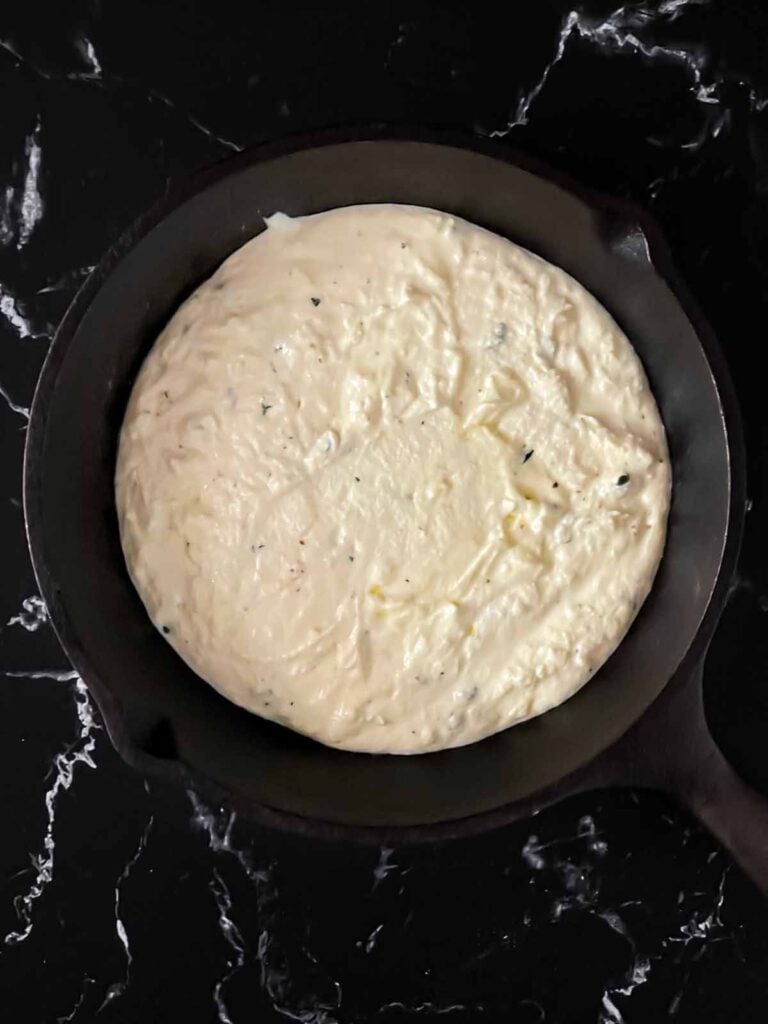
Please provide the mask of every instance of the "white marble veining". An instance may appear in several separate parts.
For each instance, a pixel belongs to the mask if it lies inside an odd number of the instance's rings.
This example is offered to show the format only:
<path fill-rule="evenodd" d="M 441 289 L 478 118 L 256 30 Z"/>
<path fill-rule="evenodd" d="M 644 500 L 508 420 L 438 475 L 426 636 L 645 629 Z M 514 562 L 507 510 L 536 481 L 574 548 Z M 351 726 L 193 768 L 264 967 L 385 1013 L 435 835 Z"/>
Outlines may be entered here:
<path fill-rule="evenodd" d="M 41 597 L 34 595 L 23 600 L 21 612 L 11 617 L 6 624 L 9 627 L 17 625 L 29 632 L 35 632 L 48 622 L 48 612 L 45 603 Z"/>
<path fill-rule="evenodd" d="M 86 37 L 76 41 L 76 47 L 88 69 L 85 76 L 94 79 L 101 79 L 103 73 L 101 65 L 92 42 Z"/>
<path fill-rule="evenodd" d="M 66 1014 L 56 1018 L 56 1024 L 69 1024 L 74 1020 L 84 1001 L 87 995 L 89 987 L 94 983 L 94 979 L 86 975 L 84 978 L 82 987 L 79 994 L 71 1010 Z"/>
<path fill-rule="evenodd" d="M 4 387 L 0 383 L 0 396 L 12 412 L 22 417 L 28 421 L 30 416 L 30 408 L 19 404 L 14 401 Z"/>
<path fill-rule="evenodd" d="M 580 818 L 577 828 L 578 837 L 587 838 L 588 842 L 588 848 L 594 853 L 600 856 L 606 855 L 608 849 L 607 844 L 598 834 L 593 816 L 589 815 L 585 815 Z"/>
<path fill-rule="evenodd" d="M 257 883 L 267 883 L 271 878 L 268 870 L 257 866 L 254 858 L 250 852 L 235 848 L 232 844 L 232 832 L 237 819 L 235 812 L 220 808 L 216 811 L 206 807 L 194 791 L 188 790 L 187 794 L 193 806 L 193 826 L 206 833 L 210 849 L 215 853 L 226 853 L 235 858 L 250 881 Z"/>
<path fill-rule="evenodd" d="M 0 283 L 0 313 L 17 335 L 22 339 L 35 336 L 34 335 L 27 317 L 23 316 L 18 307 L 16 298 Z"/>
<path fill-rule="evenodd" d="M 378 861 L 373 870 L 373 876 L 374 880 L 372 890 L 375 890 L 388 876 L 391 873 L 398 870 L 398 865 L 391 860 L 394 853 L 393 849 L 386 847 L 381 847 Z"/>
<path fill-rule="evenodd" d="M 39 187 L 39 178 L 42 156 L 40 137 L 41 123 L 38 117 L 34 130 L 27 138 L 25 145 L 26 168 L 21 196 L 19 217 L 18 234 L 16 245 L 18 251 L 27 245 L 31 238 L 36 226 L 42 218 L 44 209 Z"/>
<path fill-rule="evenodd" d="M 232 952 L 226 971 L 216 983 L 212 993 L 220 1024 L 233 1024 L 224 999 L 223 990 L 226 984 L 236 971 L 242 967 L 245 962 L 246 951 L 243 939 L 237 927 L 232 920 L 232 900 L 229 890 L 220 873 L 214 867 L 210 887 L 217 905 L 219 929 Z"/>
<path fill-rule="evenodd" d="M 560 25 L 554 54 L 532 87 L 520 94 L 514 113 L 503 128 L 489 131 L 490 137 L 505 137 L 513 128 L 529 124 L 531 107 L 546 86 L 552 72 L 563 60 L 570 40 L 576 38 L 587 42 L 606 54 L 625 53 L 636 54 L 650 61 L 662 60 L 681 66 L 691 79 L 691 90 L 696 101 L 703 104 L 714 105 L 721 102 L 721 80 L 710 71 L 708 59 L 703 52 L 679 46 L 645 42 L 642 37 L 643 30 L 651 25 L 656 29 L 679 18 L 689 7 L 701 6 L 707 0 L 669 0 L 657 7 L 647 4 L 624 4 L 604 17 L 592 16 L 575 7 L 565 15 Z M 753 96 L 753 104 L 759 104 L 761 100 Z M 711 135 L 711 130 L 705 136 Z"/>
<path fill-rule="evenodd" d="M 542 854 L 543 847 L 539 843 L 538 835 L 532 834 L 528 838 L 522 848 L 521 853 L 521 857 L 528 868 L 536 871 L 545 868 L 546 862 Z"/>
<path fill-rule="evenodd" d="M 249 949 L 241 930 L 233 919 L 231 897 L 221 874 L 214 867 L 209 885 L 216 901 L 220 931 L 232 955 L 228 958 L 225 971 L 214 988 L 214 1003 L 220 1024 L 232 1024 L 222 990 L 234 974 L 248 962 L 255 961 L 259 968 L 260 986 L 279 1016 L 304 1024 L 342 1024 L 335 1013 L 341 1005 L 342 993 L 339 981 L 318 974 L 317 992 L 298 989 L 286 967 L 285 953 L 272 928 L 273 919 L 279 912 L 279 896 L 272 866 L 265 868 L 257 867 L 254 855 L 233 845 L 232 834 L 237 818 L 233 812 L 209 809 L 193 791 L 188 791 L 193 810 L 193 826 L 206 834 L 210 850 L 216 854 L 227 854 L 239 864 L 249 882 L 254 885 L 259 917 L 259 931 L 255 949 Z M 317 960 L 307 948 L 302 948 L 303 961 L 317 971 Z"/>
<path fill-rule="evenodd" d="M 90 768 L 96 767 L 92 756 L 96 742 L 95 733 L 100 727 L 95 720 L 92 706 L 85 685 L 78 676 L 68 675 L 75 679 L 74 699 L 78 728 L 77 737 L 55 756 L 52 766 L 55 778 L 43 797 L 46 823 L 40 852 L 32 856 L 34 877 L 29 887 L 14 898 L 13 904 L 19 926 L 5 935 L 3 941 L 8 946 L 20 944 L 28 938 L 33 928 L 34 904 L 42 897 L 53 878 L 55 862 L 55 845 L 54 832 L 57 803 L 60 795 L 71 787 L 77 766 L 83 764 Z M 50 673 L 15 673 L 7 672 L 7 676 L 38 678 L 42 676 L 51 677 Z"/>
<path fill-rule="evenodd" d="M 38 67 L 21 54 L 11 38 L 0 38 L 0 50 L 4 51 L 14 58 L 18 63 L 33 70 L 36 74 L 45 79 L 50 78 L 50 75 L 43 69 Z"/>
<path fill-rule="evenodd" d="M 14 216 L 13 206 L 16 194 L 16 190 L 12 184 L 7 184 L 3 190 L 0 199 L 0 246 L 6 246 L 12 242 L 14 234 L 14 228 L 13 224 Z"/>
<path fill-rule="evenodd" d="M 670 22 L 675 20 L 689 8 L 699 6 L 706 6 L 712 0 L 662 0 L 657 9 L 657 13 L 666 17 Z"/>
<path fill-rule="evenodd" d="M 65 670 L 48 669 L 44 670 L 31 670 L 15 671 L 7 670 L 0 673 L 9 678 L 44 679 L 48 679 L 60 682 L 68 682 L 80 679 L 79 674 L 76 670 Z"/>
<path fill-rule="evenodd" d="M 629 962 L 624 973 L 606 985 L 601 1000 L 597 1024 L 624 1024 L 624 1015 L 635 990 L 651 981 L 654 962 L 664 960 L 667 947 L 679 944 L 684 948 L 692 944 L 695 948 L 685 957 L 688 964 L 695 962 L 711 942 L 725 938 L 725 927 L 721 916 L 726 882 L 731 865 L 724 866 L 712 905 L 695 906 L 699 895 L 695 892 L 681 892 L 678 900 L 682 922 L 648 949 L 641 949 L 628 923 L 625 911 L 641 906 L 641 901 L 630 901 L 614 907 L 606 903 L 597 866 L 608 850 L 591 814 L 580 817 L 574 835 L 566 835 L 543 842 L 535 835 L 530 835 L 521 848 L 521 859 L 531 872 L 546 879 L 550 925 L 558 925 L 567 914 L 584 914 L 600 920 L 628 946 Z M 670 1009 L 670 1014 L 674 1013 L 682 995 L 682 989 Z M 719 854 L 714 850 L 707 858 L 708 865 Z M 690 828 L 683 833 L 684 844 L 690 839 Z M 691 902 L 695 908 L 682 909 Z"/>
<path fill-rule="evenodd" d="M 15 241 L 17 251 L 22 250 L 28 243 L 44 212 L 44 207 L 39 185 L 39 180 L 42 158 L 42 151 L 40 141 L 41 121 L 38 117 L 32 130 L 26 137 L 24 147 L 24 165 L 23 180 L 5 185 L 0 203 L 0 246 L 6 246 Z M 6 317 L 23 337 L 32 335 L 32 331 L 19 312 L 14 309 L 15 301 L 7 292 L 0 292 L 0 308 Z"/>
<path fill-rule="evenodd" d="M 36 294 L 41 295 L 59 292 L 74 292 L 80 287 L 84 279 L 95 269 L 95 265 L 86 265 L 68 271 L 58 277 L 52 282 L 37 289 Z"/>
<path fill-rule="evenodd" d="M 603 993 L 601 1004 L 601 1009 L 597 1024 L 623 1024 L 624 1019 L 621 1013 L 616 1006 L 611 997 L 610 993 L 607 991 Z"/>
<path fill-rule="evenodd" d="M 148 838 L 154 824 L 154 818 L 152 814 L 142 833 L 135 851 L 122 870 L 114 887 L 114 914 L 116 934 L 124 952 L 125 958 L 125 967 L 123 979 L 108 986 L 103 1000 L 98 1012 L 124 994 L 130 982 L 133 959 L 128 934 L 121 916 L 121 900 L 123 888 L 135 866 L 145 850 Z"/>
<path fill-rule="evenodd" d="M 373 952 L 378 940 L 380 934 L 384 926 L 382 922 L 374 928 L 369 934 L 365 943 L 365 952 L 370 955 Z"/>
<path fill-rule="evenodd" d="M 386 1015 L 387 1011 L 396 1010 L 414 1015 L 437 1016 L 443 1016 L 458 1012 L 466 1012 L 470 1010 L 483 1010 L 482 1006 L 470 1007 L 465 1004 L 454 1003 L 438 1004 L 429 1001 L 421 1003 L 408 1004 L 398 1001 L 392 1001 L 382 1005 L 378 1010 L 379 1015 Z"/>
<path fill-rule="evenodd" d="M 520 1001 L 519 1006 L 531 1007 L 536 1010 L 539 1016 L 539 1022 L 543 1022 L 546 1021 L 546 1012 L 543 1006 L 536 1000 L 528 998 Z"/>
<path fill-rule="evenodd" d="M 93 44 L 90 40 L 84 39 L 78 47 L 78 57 L 87 64 L 89 69 L 85 72 L 75 71 L 66 72 L 56 76 L 66 80 L 89 82 L 98 87 L 121 86 L 142 92 L 146 97 L 159 101 L 169 108 L 212 141 L 232 151 L 241 151 L 244 147 L 216 132 L 191 112 L 182 108 L 173 100 L 158 90 L 144 86 L 124 76 L 105 74 Z M 0 50 L 4 50 L 19 63 L 43 79 L 50 80 L 53 75 L 18 50 L 13 40 L 9 38 L 0 38 Z"/>
<path fill-rule="evenodd" d="M 171 98 L 153 87 L 145 90 L 147 96 L 158 101 L 182 117 L 191 125 L 211 140 L 229 150 L 235 152 L 240 152 L 245 147 L 216 132 L 205 124 L 192 113 L 179 107 Z"/>

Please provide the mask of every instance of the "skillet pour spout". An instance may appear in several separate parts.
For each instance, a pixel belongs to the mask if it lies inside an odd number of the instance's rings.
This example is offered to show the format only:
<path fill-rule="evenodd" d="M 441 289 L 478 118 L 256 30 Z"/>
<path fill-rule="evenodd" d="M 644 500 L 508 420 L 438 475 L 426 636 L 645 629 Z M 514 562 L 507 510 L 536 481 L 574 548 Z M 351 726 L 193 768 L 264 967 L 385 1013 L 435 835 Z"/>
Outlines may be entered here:
<path fill-rule="evenodd" d="M 590 785 L 640 784 L 672 789 L 715 831 L 761 888 L 768 893 L 768 804 L 732 773 L 709 736 L 701 703 L 700 666 L 725 598 L 738 551 L 744 503 L 744 459 L 738 411 L 722 354 L 676 275 L 657 228 L 642 212 L 587 191 L 503 145 L 441 134 L 378 128 L 293 138 L 236 154 L 173 190 L 119 240 L 88 279 L 70 307 L 49 350 L 33 402 L 25 452 L 24 497 L 28 538 L 37 579 L 61 643 L 99 705 L 112 741 L 125 759 L 143 770 L 214 790 L 243 812 L 271 824 L 306 832 L 390 841 L 464 835 L 499 824 Z M 199 680 L 154 630 L 128 577 L 119 541 L 113 486 L 117 438 L 130 390 L 142 360 L 173 311 L 231 252 L 264 228 L 264 218 L 278 211 L 298 216 L 355 203 L 409 203 L 445 210 L 508 238 L 568 271 L 606 307 L 632 342 L 646 370 L 666 426 L 674 481 L 666 550 L 652 591 L 622 644 L 586 687 L 558 709 L 468 747 L 408 758 L 354 754 L 321 746 L 231 705 Z"/>

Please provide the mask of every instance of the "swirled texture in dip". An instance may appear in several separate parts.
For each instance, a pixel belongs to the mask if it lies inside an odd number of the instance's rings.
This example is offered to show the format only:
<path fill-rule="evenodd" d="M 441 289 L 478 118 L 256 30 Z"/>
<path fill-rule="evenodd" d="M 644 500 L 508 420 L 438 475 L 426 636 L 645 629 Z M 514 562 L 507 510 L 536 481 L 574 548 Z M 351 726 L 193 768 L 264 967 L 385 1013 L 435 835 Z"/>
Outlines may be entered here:
<path fill-rule="evenodd" d="M 664 430 L 644 372 L 629 342 L 603 308 L 573 278 L 512 243 L 454 217 L 421 208 L 383 205 L 347 208 L 300 219 L 272 218 L 267 230 L 234 253 L 178 310 L 152 349 L 137 379 L 122 428 L 116 482 L 122 541 L 130 574 L 155 624 L 194 671 L 234 702 L 333 746 L 360 751 L 417 753 L 469 743 L 550 709 L 577 691 L 617 646 L 650 588 L 663 548 L 670 482 Z"/>

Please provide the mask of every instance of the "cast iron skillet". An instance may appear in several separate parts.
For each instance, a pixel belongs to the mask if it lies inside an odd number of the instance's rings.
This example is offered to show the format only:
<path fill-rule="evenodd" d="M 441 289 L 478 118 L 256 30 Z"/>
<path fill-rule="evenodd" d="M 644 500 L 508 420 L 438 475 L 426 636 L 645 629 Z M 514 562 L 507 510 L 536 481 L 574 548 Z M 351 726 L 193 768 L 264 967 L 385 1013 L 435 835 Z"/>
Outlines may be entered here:
<path fill-rule="evenodd" d="M 37 578 L 60 641 L 95 697 L 115 747 L 130 764 L 207 788 L 258 819 L 302 831 L 391 841 L 464 835 L 520 816 L 583 788 L 613 784 L 651 785 L 673 791 L 714 830 L 759 885 L 768 892 L 768 804 L 737 778 L 715 747 L 704 721 L 700 680 L 703 657 L 723 604 L 737 555 L 744 504 L 744 462 L 738 412 L 722 355 L 679 287 L 656 229 L 632 208 L 584 192 L 501 147 L 420 133 L 407 138 L 380 130 L 295 139 L 242 153 L 197 176 L 187 187 L 168 196 L 115 246 L 89 278 L 67 313 L 52 344 L 35 394 L 26 447 L 24 491 L 28 537 Z M 350 204 L 388 201 L 430 206 L 460 215 L 521 244 L 571 273 L 607 307 L 633 342 L 646 368 L 668 432 L 675 481 L 667 546 L 653 591 L 620 648 L 586 687 L 557 710 L 469 747 L 414 757 L 374 756 L 332 750 L 239 710 L 198 680 L 153 628 L 124 568 L 112 489 L 117 437 L 132 381 L 153 340 L 178 304 L 233 250 L 263 228 L 263 217 L 277 211 L 298 215 Z"/>

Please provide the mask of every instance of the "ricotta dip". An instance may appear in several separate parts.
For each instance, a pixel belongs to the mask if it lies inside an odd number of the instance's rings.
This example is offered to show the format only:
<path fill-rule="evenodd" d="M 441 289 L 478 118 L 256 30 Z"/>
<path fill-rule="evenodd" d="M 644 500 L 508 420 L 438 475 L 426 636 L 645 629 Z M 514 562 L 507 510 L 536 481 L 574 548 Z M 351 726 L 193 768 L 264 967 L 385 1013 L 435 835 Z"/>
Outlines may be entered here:
<path fill-rule="evenodd" d="M 197 674 L 238 705 L 332 746 L 355 751 L 417 753 L 468 744 L 553 708 L 576 692 L 616 648 L 649 591 L 663 550 L 670 491 L 670 468 L 663 425 L 641 364 L 627 338 L 597 301 L 569 275 L 509 241 L 445 213 L 396 204 L 347 207 L 297 219 L 275 214 L 266 230 L 234 253 L 176 312 L 147 357 L 134 386 L 122 428 L 115 476 L 121 541 L 130 575 L 156 627 Z"/>

